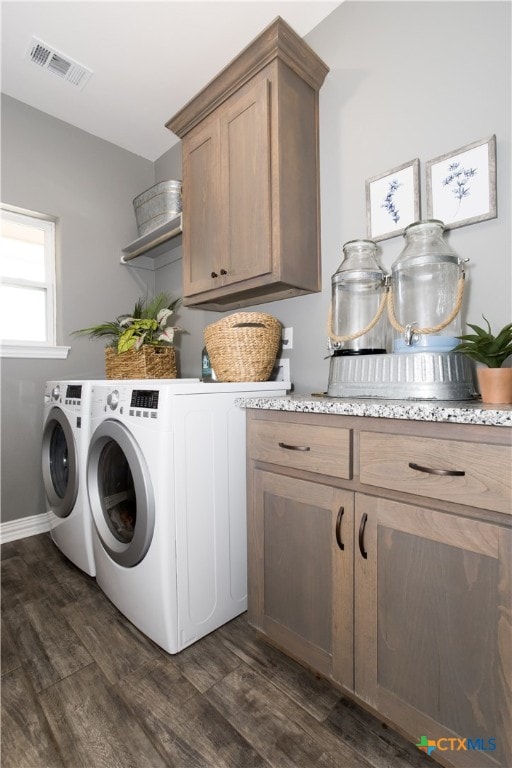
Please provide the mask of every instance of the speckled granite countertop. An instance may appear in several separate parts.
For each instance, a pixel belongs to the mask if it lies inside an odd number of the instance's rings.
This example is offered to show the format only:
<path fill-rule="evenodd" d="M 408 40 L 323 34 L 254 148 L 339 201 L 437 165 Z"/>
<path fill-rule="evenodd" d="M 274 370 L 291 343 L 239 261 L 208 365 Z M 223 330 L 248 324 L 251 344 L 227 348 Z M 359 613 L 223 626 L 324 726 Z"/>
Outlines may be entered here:
<path fill-rule="evenodd" d="M 292 395 L 277 397 L 240 397 L 235 402 L 239 407 L 269 410 L 359 416 L 434 422 L 444 422 L 464 424 L 476 424 L 489 426 L 512 427 L 512 405 L 484 405 L 479 401 L 424 401 L 334 398 L 323 396 Z"/>

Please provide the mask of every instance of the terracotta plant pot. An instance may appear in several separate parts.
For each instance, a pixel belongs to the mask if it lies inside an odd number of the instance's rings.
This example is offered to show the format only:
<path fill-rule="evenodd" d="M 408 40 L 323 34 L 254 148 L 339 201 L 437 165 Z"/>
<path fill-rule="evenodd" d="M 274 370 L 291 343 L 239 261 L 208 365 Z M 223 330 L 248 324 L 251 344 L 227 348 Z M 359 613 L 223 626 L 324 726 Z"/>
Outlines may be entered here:
<path fill-rule="evenodd" d="M 483 367 L 477 369 L 477 377 L 480 391 L 483 403 L 494 404 L 512 404 L 512 368 L 493 368 Z"/>

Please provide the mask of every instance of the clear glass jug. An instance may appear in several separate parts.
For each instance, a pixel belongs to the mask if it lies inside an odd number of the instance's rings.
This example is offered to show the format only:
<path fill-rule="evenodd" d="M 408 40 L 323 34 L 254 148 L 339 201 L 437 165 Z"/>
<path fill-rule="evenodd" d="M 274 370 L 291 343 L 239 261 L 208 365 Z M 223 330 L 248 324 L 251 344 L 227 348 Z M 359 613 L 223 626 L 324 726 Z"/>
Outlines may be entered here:
<path fill-rule="evenodd" d="M 405 246 L 391 268 L 391 279 L 388 300 L 388 316 L 394 331 L 393 352 L 448 352 L 458 344 L 457 336 L 461 334 L 460 310 L 463 296 L 465 274 L 462 261 L 452 250 L 443 238 L 444 224 L 438 220 L 425 220 L 411 224 L 404 230 Z"/>
<path fill-rule="evenodd" d="M 352 240 L 343 245 L 344 259 L 331 280 L 332 288 L 331 309 L 329 315 L 328 328 L 329 344 L 332 355 L 349 355 L 378 354 L 386 352 L 386 325 L 384 321 L 386 297 L 386 275 L 377 262 L 377 244 L 369 240 Z"/>

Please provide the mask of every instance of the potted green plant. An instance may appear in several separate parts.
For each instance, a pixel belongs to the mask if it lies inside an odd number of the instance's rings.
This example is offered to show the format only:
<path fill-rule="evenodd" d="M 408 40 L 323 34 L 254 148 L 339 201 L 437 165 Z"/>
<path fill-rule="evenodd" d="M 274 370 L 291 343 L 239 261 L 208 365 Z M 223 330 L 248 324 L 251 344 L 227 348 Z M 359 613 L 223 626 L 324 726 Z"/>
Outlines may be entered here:
<path fill-rule="evenodd" d="M 459 336 L 460 343 L 453 351 L 462 353 L 481 364 L 477 369 L 477 378 L 483 403 L 500 404 L 512 404 L 512 368 L 504 367 L 504 363 L 512 354 L 512 323 L 505 325 L 497 335 L 493 334 L 488 320 L 482 314 L 487 326 L 487 330 L 477 325 L 468 323 L 468 325 L 475 333 Z"/>
<path fill-rule="evenodd" d="M 177 331 L 182 331 L 180 327 L 170 325 L 170 318 L 182 299 L 172 300 L 168 294 L 160 293 L 153 298 L 139 297 L 131 314 L 121 314 L 113 320 L 75 331 L 76 335 L 87 335 L 91 338 L 104 338 L 107 342 L 105 351 L 107 378 L 176 378 L 175 350 L 173 345 L 174 335 Z"/>

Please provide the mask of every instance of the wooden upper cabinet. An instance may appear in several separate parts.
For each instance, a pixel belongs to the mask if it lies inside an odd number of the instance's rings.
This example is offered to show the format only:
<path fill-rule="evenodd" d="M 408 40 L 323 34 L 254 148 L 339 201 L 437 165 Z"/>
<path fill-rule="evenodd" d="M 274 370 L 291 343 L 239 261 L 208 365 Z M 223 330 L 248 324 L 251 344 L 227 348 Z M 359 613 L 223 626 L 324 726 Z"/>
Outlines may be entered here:
<path fill-rule="evenodd" d="M 318 91 L 328 71 L 327 67 L 282 19 L 278 18 L 201 92 L 167 123 L 167 127 L 183 139 L 183 249 L 184 305 L 223 311 L 321 290 L 318 161 Z"/>

